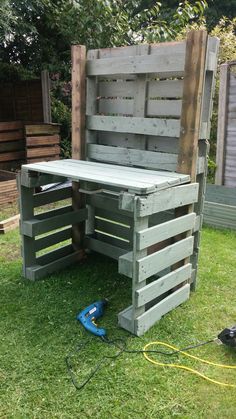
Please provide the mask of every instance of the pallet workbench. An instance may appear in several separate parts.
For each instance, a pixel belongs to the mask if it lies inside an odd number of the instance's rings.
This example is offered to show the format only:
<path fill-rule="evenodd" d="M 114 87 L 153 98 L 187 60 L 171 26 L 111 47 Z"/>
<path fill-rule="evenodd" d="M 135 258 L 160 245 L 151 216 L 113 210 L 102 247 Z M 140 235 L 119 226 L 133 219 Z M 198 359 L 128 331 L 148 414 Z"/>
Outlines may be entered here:
<path fill-rule="evenodd" d="M 24 165 L 18 182 L 21 193 L 21 219 L 22 249 L 25 278 L 37 279 L 84 257 L 84 249 L 90 249 L 118 260 L 118 272 L 132 279 L 131 306 L 125 309 L 117 316 L 122 327 L 137 335 L 141 335 L 166 313 L 189 298 L 190 287 L 195 288 L 206 174 L 208 145 L 206 140 L 209 135 L 212 96 L 217 59 L 218 39 L 208 37 L 204 31 L 191 31 L 185 41 L 170 43 L 95 50 L 86 51 L 84 46 L 72 46 L 72 160 L 67 160 Z M 35 215 L 34 208 L 66 198 L 71 198 L 71 204 L 60 208 Z M 52 191 L 35 194 L 36 186 L 72 179 L 72 185 Z M 70 243 L 41 255 L 37 252 L 69 239 Z"/>

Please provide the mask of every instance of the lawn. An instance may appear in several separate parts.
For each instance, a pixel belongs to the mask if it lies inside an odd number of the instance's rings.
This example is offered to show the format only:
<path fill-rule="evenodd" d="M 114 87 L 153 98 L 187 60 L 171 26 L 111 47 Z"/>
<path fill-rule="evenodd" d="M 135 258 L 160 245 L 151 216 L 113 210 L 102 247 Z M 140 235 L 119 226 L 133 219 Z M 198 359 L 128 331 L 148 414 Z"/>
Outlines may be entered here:
<path fill-rule="evenodd" d="M 118 275 L 116 263 L 100 256 L 90 256 L 86 262 L 34 283 L 24 280 L 21 274 L 20 243 L 18 229 L 0 237 L 0 287 L 1 311 L 0 322 L 1 356 L 0 377 L 1 381 L 0 418 L 43 418 L 100 418 L 104 419 L 119 418 L 161 419 L 178 417 L 182 419 L 219 418 L 236 418 L 235 389 L 219 387 L 184 371 L 154 366 L 146 361 L 142 355 L 124 354 L 103 367 L 82 391 L 78 392 L 71 383 L 65 366 L 65 356 L 72 350 L 75 374 L 80 382 L 105 354 L 115 354 L 114 350 L 93 337 L 79 353 L 75 353 L 75 349 L 81 342 L 85 342 L 88 336 L 75 319 L 76 312 L 99 298 L 107 297 L 111 301 L 100 324 L 107 329 L 110 338 L 121 337 L 126 340 L 130 349 L 140 349 L 151 340 L 162 340 L 181 347 L 214 337 L 224 327 L 235 324 L 236 316 L 235 291 L 236 267 L 236 234 L 229 231 L 221 231 L 205 228 L 203 232 L 197 291 L 191 295 L 190 300 L 166 316 L 142 338 L 135 338 L 117 327 L 116 314 L 129 304 L 130 288 L 129 280 Z M 192 353 L 216 362 L 236 365 L 236 352 L 226 347 L 212 344 L 192 351 Z M 178 357 L 174 362 L 180 362 L 197 369 L 215 379 L 236 384 L 236 371 L 222 370 Z M 156 359 L 165 359 L 160 356 Z"/>

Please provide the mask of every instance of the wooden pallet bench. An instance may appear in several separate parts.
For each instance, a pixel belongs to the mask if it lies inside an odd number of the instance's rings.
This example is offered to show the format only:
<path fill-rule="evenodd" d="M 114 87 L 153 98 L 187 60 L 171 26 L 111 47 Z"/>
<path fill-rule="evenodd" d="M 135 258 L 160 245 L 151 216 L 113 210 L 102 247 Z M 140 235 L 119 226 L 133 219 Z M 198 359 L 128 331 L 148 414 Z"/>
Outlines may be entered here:
<path fill-rule="evenodd" d="M 191 287 L 195 288 L 196 280 L 203 204 L 204 200 L 208 145 L 214 78 L 217 60 L 218 40 L 210 37 L 203 31 L 191 31 L 185 41 L 172 43 L 94 50 L 86 51 L 84 46 L 72 46 L 72 159 L 23 165 L 18 182 L 21 193 L 21 223 L 23 266 L 25 277 L 35 280 L 83 258 L 86 248 L 117 260 L 119 273 L 132 280 L 132 292 L 130 306 L 117 315 L 120 326 L 140 336 L 165 314 L 188 299 Z M 55 182 L 59 183 L 71 179 L 72 185 L 35 194 L 35 188 Z M 36 210 L 39 206 L 68 199 L 68 204 L 53 210 L 37 214 Z"/>

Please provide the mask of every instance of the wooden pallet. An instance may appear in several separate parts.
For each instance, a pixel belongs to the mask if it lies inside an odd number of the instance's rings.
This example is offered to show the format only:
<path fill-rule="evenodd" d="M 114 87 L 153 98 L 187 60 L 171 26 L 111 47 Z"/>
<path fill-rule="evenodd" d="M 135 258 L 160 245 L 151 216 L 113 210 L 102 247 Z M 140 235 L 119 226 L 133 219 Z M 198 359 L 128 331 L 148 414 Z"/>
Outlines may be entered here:
<path fill-rule="evenodd" d="M 18 227 L 19 225 L 20 215 L 18 214 L 14 216 L 9 218 L 2 221 L 0 221 L 0 234 L 6 234 L 7 232 L 12 230 Z"/>
<path fill-rule="evenodd" d="M 124 309 L 118 316 L 119 325 L 137 335 L 141 335 L 165 314 L 185 301 L 196 283 L 198 257 L 207 165 L 207 139 L 209 135 L 214 77 L 217 61 L 218 39 L 210 38 L 205 31 L 191 31 L 185 41 L 152 45 L 144 45 L 87 51 L 84 46 L 72 46 L 72 160 L 32 164 L 23 166 L 19 182 L 21 193 L 21 230 L 23 247 L 24 275 L 30 279 L 38 279 L 83 257 L 84 250 L 89 249 L 115 259 L 118 263 L 118 272 L 132 280 L 132 294 L 129 307 Z M 70 205 L 35 216 L 34 208 L 46 202 L 61 200 L 64 195 L 60 191 L 48 191 L 35 197 L 34 188 L 46 184 L 62 181 L 69 178 L 73 185 L 65 193 L 70 193 Z M 57 243 L 60 248 L 49 251 L 49 246 Z M 37 252 L 46 248 L 44 256 Z"/>

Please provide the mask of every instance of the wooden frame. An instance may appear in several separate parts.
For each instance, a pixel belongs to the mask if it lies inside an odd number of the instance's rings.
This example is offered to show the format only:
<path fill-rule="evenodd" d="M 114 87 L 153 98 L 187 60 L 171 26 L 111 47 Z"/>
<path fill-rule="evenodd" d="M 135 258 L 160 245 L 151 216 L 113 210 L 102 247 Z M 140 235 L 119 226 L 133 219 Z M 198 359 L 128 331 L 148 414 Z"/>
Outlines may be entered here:
<path fill-rule="evenodd" d="M 95 50 L 88 51 L 86 60 L 84 46 L 72 46 L 72 160 L 59 161 L 23 167 L 20 181 L 22 213 L 21 230 L 23 234 L 24 271 L 27 278 L 36 279 L 61 267 L 63 261 L 68 264 L 83 257 L 83 250 L 87 248 L 117 260 L 119 273 L 132 279 L 131 306 L 119 313 L 118 320 L 120 325 L 136 335 L 141 335 L 166 313 L 185 301 L 189 296 L 191 284 L 195 285 L 196 279 L 202 212 L 207 164 L 207 137 L 209 133 L 211 106 L 218 42 L 215 38 L 209 38 L 204 31 L 191 31 L 184 42 Z M 53 199 L 50 191 L 47 198 L 35 198 L 33 187 L 65 178 L 72 179 L 72 204 L 39 216 L 33 216 L 32 209 L 38 199 L 40 203 Z M 68 238 L 72 242 L 42 256 L 36 256 L 37 250 Z M 35 238 L 40 233 L 67 226 L 66 231 L 53 232 L 45 238 Z M 85 75 L 87 85 L 85 118 Z M 25 199 L 33 204 L 24 209 Z M 33 250 L 26 255 L 28 245 Z M 60 200 L 60 191 L 54 197 Z"/>

